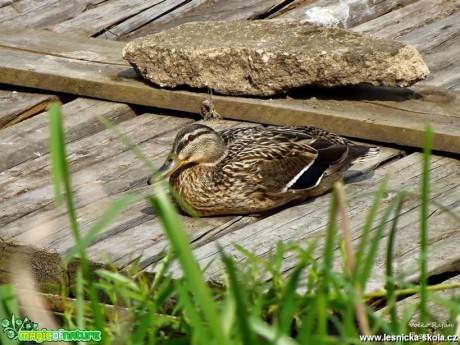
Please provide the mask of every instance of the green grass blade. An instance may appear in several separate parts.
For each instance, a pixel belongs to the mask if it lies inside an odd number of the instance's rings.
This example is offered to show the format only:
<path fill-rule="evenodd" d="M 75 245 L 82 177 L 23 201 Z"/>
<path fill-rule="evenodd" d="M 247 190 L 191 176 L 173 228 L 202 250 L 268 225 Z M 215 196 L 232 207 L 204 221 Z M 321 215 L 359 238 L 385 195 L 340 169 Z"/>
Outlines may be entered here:
<path fill-rule="evenodd" d="M 195 295 L 197 304 L 202 308 L 205 317 L 211 328 L 217 342 L 221 344 L 229 344 L 228 340 L 225 335 L 215 303 L 213 299 L 209 288 L 205 282 L 203 275 L 198 264 L 193 255 L 192 250 L 189 244 L 189 240 L 174 208 L 167 196 L 164 190 L 157 186 L 155 195 L 149 198 L 152 205 L 157 211 L 159 218 L 162 223 L 165 232 L 176 254 L 184 274 L 184 278 Z"/>
<path fill-rule="evenodd" d="M 62 204 L 62 194 L 63 172 L 64 167 L 61 166 L 62 157 L 65 157 L 63 133 L 60 106 L 56 103 L 52 103 L 48 109 L 49 115 L 49 142 L 51 162 L 51 170 L 54 189 L 55 202 L 58 206 Z"/>
<path fill-rule="evenodd" d="M 428 228 L 429 206 L 429 197 L 430 161 L 433 138 L 433 133 L 432 128 L 428 126 L 425 133 L 424 143 L 423 158 L 422 186 L 421 195 L 422 200 L 420 216 L 421 216 L 420 229 L 420 309 L 420 320 L 422 324 L 425 324 L 427 320 L 427 304 L 428 300 L 427 297 L 428 275 L 427 269 L 428 253 Z M 427 330 L 423 326 L 420 331 L 423 333 Z"/>
<path fill-rule="evenodd" d="M 280 334 L 289 334 L 293 318 L 295 312 L 298 308 L 299 297 L 296 291 L 299 285 L 301 274 L 305 269 L 306 265 L 306 260 L 301 260 L 296 266 L 290 276 L 282 297 L 281 298 L 280 303 L 281 311 L 279 323 L 279 328 Z"/>
<path fill-rule="evenodd" d="M 275 286 L 275 288 L 280 286 L 282 285 L 283 277 L 281 276 L 283 259 L 284 259 L 285 250 L 285 246 L 282 241 L 280 241 L 276 243 L 276 248 L 274 257 L 272 261 L 273 272 L 272 275 L 273 283 Z"/>
<path fill-rule="evenodd" d="M 64 131 L 60 106 L 56 103 L 51 103 L 49 110 L 49 122 L 50 138 L 49 142 L 50 146 L 51 166 L 53 180 L 55 191 L 55 198 L 58 205 L 62 203 L 61 187 L 64 186 L 65 200 L 69 215 L 71 227 L 74 239 L 78 243 L 80 236 L 77 221 L 77 216 L 71 191 L 71 187 L 70 176 L 67 161 L 65 146 Z"/>
<path fill-rule="evenodd" d="M 387 307 L 390 311 L 392 329 L 398 333 L 399 323 L 396 310 L 396 302 L 397 300 L 395 292 L 396 287 L 395 284 L 395 280 L 393 274 L 393 258 L 394 246 L 396 235 L 397 225 L 404 201 L 404 193 L 400 193 L 397 200 L 398 200 L 395 212 L 395 217 L 394 217 L 388 238 L 386 253 L 385 274 L 386 279 L 387 299 Z"/>
<path fill-rule="evenodd" d="M 346 198 L 343 182 L 337 182 L 335 185 L 335 190 L 337 197 L 338 211 L 340 215 L 344 252 L 345 250 L 344 264 L 349 274 L 349 279 L 352 283 L 351 287 L 348 283 L 351 298 L 353 302 L 356 316 L 361 334 L 370 334 L 370 327 L 366 312 L 366 309 L 363 303 L 361 286 L 356 277 L 357 276 L 356 269 L 357 264 L 356 263 L 357 258 L 353 248 L 353 241 L 350 229 L 349 221 L 347 213 Z M 345 330 L 347 334 L 350 334 L 354 329 L 350 321 L 352 320 L 350 311 L 348 314 L 348 322 L 345 322 Z M 349 305 L 348 310 L 351 310 Z"/>
<path fill-rule="evenodd" d="M 334 252 L 335 238 L 337 231 L 336 216 L 338 207 L 336 191 L 334 190 L 331 200 L 328 223 L 326 231 L 326 235 L 323 254 L 321 259 L 319 275 L 315 278 L 319 280 L 317 289 L 314 300 L 313 309 L 307 314 L 299 333 L 300 342 L 305 344 L 315 342 L 319 339 L 317 338 L 323 339 L 327 336 L 328 314 L 329 291 L 330 281 L 330 271 L 332 267 Z"/>
<path fill-rule="evenodd" d="M 247 302 L 247 298 L 244 292 L 245 288 L 238 283 L 234 261 L 227 255 L 226 255 L 221 248 L 220 253 L 221 259 L 224 264 L 227 273 L 229 277 L 230 289 L 231 293 L 235 300 L 236 304 L 236 311 L 237 315 L 238 323 L 243 344 L 250 345 L 254 344 L 255 342 L 250 329 L 248 314 Z"/>
<path fill-rule="evenodd" d="M 370 246 L 368 250 L 367 254 L 362 261 L 363 263 L 361 266 L 360 283 L 364 292 L 366 289 L 366 284 L 372 272 L 372 268 L 374 264 L 377 254 L 383 233 L 396 205 L 396 202 L 391 202 L 388 206 L 383 215 L 376 230 L 374 235 L 370 242 Z"/>
<path fill-rule="evenodd" d="M 332 199 L 330 212 L 323 257 L 322 257 L 321 280 L 319 284 L 317 301 L 318 333 L 319 336 L 327 336 L 328 309 L 329 289 L 329 272 L 331 271 L 334 254 L 335 237 L 337 232 L 337 228 L 336 217 L 338 209 L 338 201 L 337 190 L 334 189 Z"/>
<path fill-rule="evenodd" d="M 190 286 L 188 289 L 186 286 L 186 282 L 181 282 L 177 281 L 175 285 L 175 288 L 180 298 L 180 303 L 182 303 L 182 307 L 186 314 L 188 322 L 191 324 L 191 336 L 198 341 L 201 339 L 201 341 L 209 340 L 208 334 L 206 326 L 203 322 L 201 317 L 198 312 L 196 307 L 194 304 L 193 298 L 190 293 Z"/>
<path fill-rule="evenodd" d="M 158 263 L 158 270 L 157 270 L 153 281 L 150 287 L 150 294 L 153 294 L 155 290 L 159 288 L 160 284 L 165 282 L 164 276 L 168 268 L 172 262 L 173 260 L 173 252 L 170 248 L 167 253 L 165 257 Z"/>
<path fill-rule="evenodd" d="M 75 305 L 76 309 L 75 311 L 76 323 L 77 328 L 81 330 L 86 329 L 85 315 L 84 306 L 84 280 L 82 276 L 82 273 L 79 269 L 77 272 L 75 289 L 76 297 Z"/>
<path fill-rule="evenodd" d="M 270 342 L 270 344 L 279 345 L 298 345 L 298 343 L 293 339 L 287 336 L 280 336 L 275 328 L 260 319 L 251 316 L 250 320 L 250 324 L 253 331 L 260 336 Z"/>
<path fill-rule="evenodd" d="M 0 324 L 4 318 L 10 320 L 13 314 L 18 316 L 20 315 L 18 301 L 12 285 L 8 284 L 0 285 Z M 10 345 L 19 344 L 19 341 L 15 341 L 8 339 L 6 334 L 3 330 L 3 328 L 0 328 L 0 344 Z"/>
<path fill-rule="evenodd" d="M 272 276 L 276 276 L 277 273 L 274 267 L 268 262 L 262 259 L 255 254 L 252 253 L 243 247 L 236 243 L 234 243 L 233 246 L 250 260 L 251 262 L 259 264 L 265 268 Z"/>
<path fill-rule="evenodd" d="M 111 283 L 109 284 L 112 285 L 117 286 L 122 286 L 124 290 L 125 289 L 129 289 L 135 292 L 139 292 L 139 285 L 135 283 L 132 279 L 122 274 L 117 272 L 113 272 L 101 269 L 96 271 L 97 275 L 102 278 Z"/>
<path fill-rule="evenodd" d="M 380 185 L 380 186 L 374 197 L 374 199 L 370 209 L 368 212 L 365 224 L 362 231 L 362 235 L 356 251 L 356 258 L 365 258 L 365 251 L 372 228 L 377 216 L 378 211 L 381 208 L 382 200 L 384 196 L 387 189 L 388 181 L 387 177 Z M 363 284 L 363 280 L 362 273 L 365 272 L 362 267 L 366 260 L 357 260 L 355 273 L 353 276 L 354 281 L 359 280 L 362 289 L 364 288 Z"/>
<path fill-rule="evenodd" d="M 71 226 L 72 233 L 76 243 L 80 242 L 80 236 L 75 205 L 73 200 L 71 184 L 65 147 L 64 130 L 60 108 L 57 103 L 53 103 L 49 109 L 50 149 L 53 180 L 55 187 L 55 191 L 60 194 L 62 185 L 64 189 L 65 198 Z M 109 343 L 109 338 L 105 329 L 105 325 L 102 308 L 99 306 L 99 302 L 97 292 L 92 281 L 92 277 L 88 261 L 83 250 L 79 254 L 84 277 L 88 285 L 88 292 L 91 303 L 96 328 L 100 330 L 102 339 L 100 343 L 104 344 Z M 58 204 L 61 201 L 60 196 L 56 195 Z"/>

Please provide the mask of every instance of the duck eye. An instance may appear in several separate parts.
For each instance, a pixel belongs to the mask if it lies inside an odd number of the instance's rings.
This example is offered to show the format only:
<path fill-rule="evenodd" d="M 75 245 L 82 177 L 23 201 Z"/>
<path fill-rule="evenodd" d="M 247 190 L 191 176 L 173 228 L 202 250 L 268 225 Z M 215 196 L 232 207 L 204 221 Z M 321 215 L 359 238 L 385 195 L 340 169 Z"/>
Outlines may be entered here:
<path fill-rule="evenodd" d="M 187 137 L 187 141 L 189 142 L 193 141 L 196 137 L 195 135 L 191 134 Z"/>

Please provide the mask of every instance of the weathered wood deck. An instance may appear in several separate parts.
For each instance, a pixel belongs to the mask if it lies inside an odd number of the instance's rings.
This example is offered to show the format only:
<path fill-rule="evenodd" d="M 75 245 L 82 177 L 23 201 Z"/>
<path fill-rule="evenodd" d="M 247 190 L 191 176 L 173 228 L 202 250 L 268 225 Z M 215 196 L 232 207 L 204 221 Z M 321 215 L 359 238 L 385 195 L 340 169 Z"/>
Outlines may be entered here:
<path fill-rule="evenodd" d="M 5 87 L 0 92 L 0 265 L 0 282 L 9 278 L 3 261 L 23 244 L 44 250 L 31 257 L 41 280 L 57 282 L 58 257 L 42 253 L 66 254 L 74 245 L 65 209 L 54 207 L 48 154 L 47 113 L 39 113 L 62 93 L 75 95 L 73 99 L 63 105 L 67 147 L 79 220 L 84 234 L 112 202 L 127 193 L 150 191 L 145 182 L 149 170 L 97 120 L 102 115 L 115 123 L 157 167 L 161 163 L 177 130 L 199 119 L 198 112 L 201 102 L 209 96 L 204 92 L 165 90 L 149 86 L 138 80 L 129 65 L 121 59 L 122 42 L 105 40 L 128 39 L 194 20 L 251 19 L 273 17 L 297 17 L 316 4 L 302 1 L 255 1 L 239 2 L 239 10 L 234 8 L 235 2 L 224 0 L 214 2 L 208 6 L 206 1 L 85 1 L 73 2 L 57 1 L 37 9 L 33 1 L 22 1 L 22 8 L 8 4 L 0 9 L 0 83 Z M 460 0 L 433 0 L 377 2 L 373 11 L 368 11 L 370 1 L 363 1 L 354 18 L 343 18 L 342 25 L 353 30 L 394 38 L 414 45 L 420 50 L 432 72 L 429 78 L 410 90 L 357 87 L 329 92 L 318 90 L 305 90 L 291 94 L 287 98 L 258 99 L 212 96 L 216 108 L 227 120 L 210 123 L 217 128 L 252 125 L 247 122 L 298 125 L 307 124 L 316 125 L 356 139 L 378 141 L 384 150 L 376 160 L 354 166 L 348 175 L 346 188 L 353 241 L 358 242 L 372 200 L 371 195 L 388 176 L 390 189 L 378 214 L 379 219 L 398 190 L 419 191 L 422 157 L 420 151 L 425 124 L 431 124 L 436 132 L 434 145 L 437 151 L 431 165 L 431 199 L 460 214 L 460 57 Z M 315 255 L 321 255 L 330 194 L 264 217 L 234 216 L 197 219 L 181 216 L 197 257 L 209 277 L 218 276 L 217 243 L 240 261 L 243 257 L 232 245 L 237 243 L 263 257 L 268 256 L 278 241 L 294 241 L 301 244 L 317 241 Z M 120 267 L 141 256 L 141 267 L 149 271 L 168 244 L 153 211 L 142 201 L 127 208 L 87 249 L 95 262 L 104 262 L 107 257 Z M 447 278 L 460 280 L 460 226 L 457 220 L 433 204 L 430 215 L 430 244 L 429 270 L 432 277 L 445 274 Z M 395 272 L 413 281 L 418 277 L 415 261 L 418 255 L 419 199 L 413 198 L 406 201 L 398 224 Z M 374 290 L 383 287 L 383 246 L 367 290 Z M 287 275 L 295 264 L 295 258 L 286 256 L 283 263 L 283 270 Z M 12 93 L 18 86 L 44 90 L 45 95 L 28 88 Z M 179 267 L 173 266 L 174 275 L 180 274 Z"/>
<path fill-rule="evenodd" d="M 265 99 L 213 96 L 216 109 L 226 118 L 274 124 L 294 125 L 315 125 L 347 136 L 402 145 L 421 147 L 426 124 L 431 124 L 437 134 L 434 144 L 435 149 L 451 152 L 460 153 L 458 110 L 460 106 L 460 99 L 457 94 L 440 89 L 413 89 L 417 91 L 386 88 L 354 87 L 334 92 L 333 97 L 326 92 L 317 94 L 313 90 L 298 92 L 287 98 Z M 1 81 L 5 83 L 102 98 L 110 100 L 194 113 L 198 112 L 202 101 L 208 96 L 204 93 L 165 90 L 148 85 L 138 80 L 132 69 L 119 55 L 125 43 L 85 38 L 68 40 L 64 34 L 54 34 L 46 32 L 7 30 L 0 30 L 0 65 Z"/>

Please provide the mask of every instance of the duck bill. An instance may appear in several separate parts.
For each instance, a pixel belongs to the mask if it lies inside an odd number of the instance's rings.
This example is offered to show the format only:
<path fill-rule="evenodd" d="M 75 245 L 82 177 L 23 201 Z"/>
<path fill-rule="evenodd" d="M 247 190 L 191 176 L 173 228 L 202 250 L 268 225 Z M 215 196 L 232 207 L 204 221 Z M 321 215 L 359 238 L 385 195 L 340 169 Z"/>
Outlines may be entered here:
<path fill-rule="evenodd" d="M 180 168 L 186 163 L 184 162 L 177 161 L 174 159 L 168 159 L 159 169 L 157 173 L 150 178 L 147 183 L 150 185 L 154 184 L 162 180 L 167 178 Z"/>

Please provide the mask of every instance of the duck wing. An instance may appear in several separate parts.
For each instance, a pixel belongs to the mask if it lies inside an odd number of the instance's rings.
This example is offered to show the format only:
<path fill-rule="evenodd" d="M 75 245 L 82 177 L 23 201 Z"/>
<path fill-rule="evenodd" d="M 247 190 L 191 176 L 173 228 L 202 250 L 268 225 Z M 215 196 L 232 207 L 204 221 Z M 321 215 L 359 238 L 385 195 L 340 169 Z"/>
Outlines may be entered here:
<path fill-rule="evenodd" d="M 324 176 L 329 175 L 341 169 L 342 165 L 346 163 L 349 152 L 349 147 L 344 145 L 331 143 L 323 140 L 317 140 L 310 145 L 317 150 L 317 156 L 315 160 L 308 169 L 300 173 L 287 184 L 283 190 L 283 191 L 292 190 L 310 189 L 319 185 Z"/>
<path fill-rule="evenodd" d="M 314 185 L 329 166 L 342 158 L 347 150 L 346 146 L 334 144 L 313 137 L 303 132 L 293 132 L 286 130 L 278 130 L 278 127 L 273 128 L 257 128 L 240 128 L 221 134 L 228 146 L 228 155 L 222 168 L 230 176 L 240 176 L 239 178 L 251 179 L 255 185 L 270 193 L 276 193 L 290 188 L 302 176 L 308 176 L 310 180 L 302 179 L 302 183 Z"/>
<path fill-rule="evenodd" d="M 311 190 L 320 185 L 324 181 L 321 189 L 326 190 L 331 188 L 334 182 L 342 178 L 344 172 L 356 161 L 362 157 L 366 156 L 372 148 L 367 146 L 359 145 L 347 146 L 338 144 L 334 144 L 326 141 L 318 140 L 311 145 L 318 150 L 318 156 L 310 168 L 303 173 L 288 186 L 288 190 Z"/>
<path fill-rule="evenodd" d="M 229 153 L 225 163 L 225 169 L 230 169 L 234 175 L 251 177 L 256 185 L 263 186 L 266 192 L 271 193 L 285 192 L 289 190 L 307 190 L 317 187 L 326 176 L 327 182 L 340 179 L 344 171 L 350 167 L 356 160 L 369 152 L 370 147 L 355 144 L 349 140 L 315 127 L 292 127 L 271 126 L 265 127 L 237 128 L 219 132 L 227 144 Z"/>

